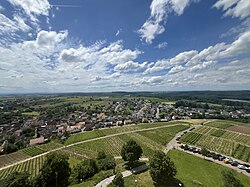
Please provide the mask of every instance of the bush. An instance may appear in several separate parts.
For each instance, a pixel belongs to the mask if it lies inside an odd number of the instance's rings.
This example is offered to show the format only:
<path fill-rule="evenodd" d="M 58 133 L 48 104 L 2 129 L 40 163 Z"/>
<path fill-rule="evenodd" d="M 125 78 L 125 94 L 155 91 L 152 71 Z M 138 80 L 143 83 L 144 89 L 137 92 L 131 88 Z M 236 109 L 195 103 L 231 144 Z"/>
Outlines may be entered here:
<path fill-rule="evenodd" d="M 115 176 L 115 177 L 112 182 L 113 185 L 117 187 L 124 187 L 124 181 L 123 177 L 121 173 L 117 173 Z"/>
<path fill-rule="evenodd" d="M 98 171 L 98 169 L 95 160 L 91 159 L 87 159 L 76 165 L 73 169 L 71 177 L 73 183 L 79 183 L 91 177 L 97 173 Z"/>

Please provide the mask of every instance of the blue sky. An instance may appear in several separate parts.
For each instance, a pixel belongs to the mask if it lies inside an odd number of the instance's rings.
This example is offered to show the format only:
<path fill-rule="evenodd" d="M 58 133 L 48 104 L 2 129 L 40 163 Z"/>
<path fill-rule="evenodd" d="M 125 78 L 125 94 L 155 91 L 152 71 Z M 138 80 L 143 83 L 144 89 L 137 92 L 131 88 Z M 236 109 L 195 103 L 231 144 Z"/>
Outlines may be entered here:
<path fill-rule="evenodd" d="M 244 0 L 125 0 L 16 0 L 2 0 L 0 6 L 0 93 L 55 92 L 91 92 L 114 91 L 169 91 L 192 90 L 227 90 L 250 89 L 250 0 Z"/>

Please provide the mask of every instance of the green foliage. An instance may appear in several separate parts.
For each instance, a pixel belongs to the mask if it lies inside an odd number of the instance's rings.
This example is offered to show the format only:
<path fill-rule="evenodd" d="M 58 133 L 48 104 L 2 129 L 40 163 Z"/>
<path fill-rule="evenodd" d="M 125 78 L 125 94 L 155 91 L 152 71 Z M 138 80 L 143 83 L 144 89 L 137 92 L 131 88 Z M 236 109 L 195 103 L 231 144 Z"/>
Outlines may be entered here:
<path fill-rule="evenodd" d="M 91 159 L 87 159 L 85 160 L 73 167 L 72 176 L 71 174 L 71 179 L 72 183 L 79 183 L 91 177 L 97 173 L 98 171 L 98 169 L 95 160 Z"/>
<path fill-rule="evenodd" d="M 3 187 L 31 187 L 31 182 L 29 180 L 29 175 L 28 173 L 24 173 L 14 172 L 10 174 L 4 179 L 5 180 L 0 181 L 0 186 Z"/>
<path fill-rule="evenodd" d="M 71 170 L 68 162 L 68 158 L 67 156 L 56 153 L 52 153 L 48 155 L 46 160 L 42 167 L 38 176 L 36 179 L 35 184 L 35 186 L 40 187 L 45 187 L 43 186 L 49 187 L 53 187 L 58 186 L 63 187 L 68 186 L 69 183 L 68 180 L 70 176 Z"/>
<path fill-rule="evenodd" d="M 104 151 L 99 151 L 97 155 L 97 160 L 105 159 L 106 157 L 106 155 Z"/>
<path fill-rule="evenodd" d="M 6 152 L 6 154 L 14 152 L 18 150 L 18 147 L 14 144 L 10 143 L 6 143 L 3 148 L 5 154 Z"/>
<path fill-rule="evenodd" d="M 165 155 L 162 151 L 155 151 L 155 152 L 151 158 L 150 159 L 149 170 L 150 168 L 150 174 L 154 182 L 158 183 L 163 181 L 163 179 L 172 180 L 176 174 L 177 172 L 177 171 L 174 164 L 170 159 L 169 157 Z"/>
<path fill-rule="evenodd" d="M 110 155 L 108 155 L 104 158 L 100 159 L 97 160 L 97 166 L 99 170 L 104 170 L 115 169 L 116 165 L 116 163 L 114 157 Z"/>
<path fill-rule="evenodd" d="M 143 153 L 141 146 L 137 144 L 134 140 L 132 140 L 128 141 L 122 148 L 121 153 L 122 158 L 124 161 L 128 161 L 129 163 L 133 163 L 135 161 L 139 160 L 139 159 L 142 155 L 142 151 Z"/>
<path fill-rule="evenodd" d="M 201 153 L 203 156 L 207 156 L 209 152 L 206 148 L 202 148 L 201 151 Z"/>
<path fill-rule="evenodd" d="M 113 185 L 117 187 L 124 187 L 124 181 L 123 177 L 121 173 L 117 173 L 115 176 L 115 177 L 112 182 Z"/>
<path fill-rule="evenodd" d="M 235 177 L 235 172 L 231 170 L 229 171 L 223 171 L 221 172 L 223 181 L 223 183 L 222 187 L 243 187 L 243 184 L 236 178 Z"/>

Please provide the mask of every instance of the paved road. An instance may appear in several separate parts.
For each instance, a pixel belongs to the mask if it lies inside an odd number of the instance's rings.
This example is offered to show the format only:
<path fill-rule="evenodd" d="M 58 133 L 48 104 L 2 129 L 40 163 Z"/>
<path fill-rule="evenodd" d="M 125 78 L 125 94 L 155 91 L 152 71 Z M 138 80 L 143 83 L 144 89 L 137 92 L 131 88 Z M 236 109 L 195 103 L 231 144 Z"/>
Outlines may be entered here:
<path fill-rule="evenodd" d="M 164 128 L 169 127 L 176 126 L 181 124 L 181 122 L 180 123 L 180 124 L 165 125 L 156 127 L 149 128 L 136 130 L 125 132 L 118 133 L 105 136 L 91 139 L 87 140 L 85 140 L 78 142 L 65 146 L 57 148 L 53 150 L 49 151 L 46 152 L 33 157 L 22 160 L 4 167 L 0 168 L 0 172 L 2 170 L 18 164 L 34 159 L 38 157 L 43 156 L 55 151 L 62 150 L 62 149 L 70 147 L 84 143 L 90 142 L 92 141 L 99 140 L 107 138 L 121 135 L 126 134 L 139 132 L 151 130 Z M 183 124 L 182 122 L 182 125 L 186 125 L 187 124 Z"/>
<path fill-rule="evenodd" d="M 123 178 L 127 177 L 133 174 L 132 170 L 136 172 L 145 171 L 147 169 L 147 165 L 145 164 L 143 165 L 142 165 L 136 168 L 134 168 L 130 171 L 131 170 L 127 170 L 123 172 L 122 171 Z M 98 183 L 95 187 L 106 187 L 111 183 L 115 176 L 116 175 L 114 175 L 110 177 L 105 179 Z"/>

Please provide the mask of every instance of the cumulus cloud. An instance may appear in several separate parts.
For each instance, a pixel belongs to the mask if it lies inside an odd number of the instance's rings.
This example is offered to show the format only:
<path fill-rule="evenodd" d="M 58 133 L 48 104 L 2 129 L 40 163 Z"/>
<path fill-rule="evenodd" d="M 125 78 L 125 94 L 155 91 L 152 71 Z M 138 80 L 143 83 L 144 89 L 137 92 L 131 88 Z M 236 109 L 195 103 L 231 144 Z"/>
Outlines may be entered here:
<path fill-rule="evenodd" d="M 162 34 L 165 30 L 164 25 L 168 14 L 172 12 L 179 16 L 183 14 L 185 8 L 190 4 L 191 0 L 153 0 L 150 6 L 151 13 L 149 18 L 148 19 L 142 26 L 138 31 L 142 39 L 143 39 L 147 42 L 145 43 L 151 44 L 157 35 Z"/>
<path fill-rule="evenodd" d="M 114 69 L 115 71 L 126 72 L 133 72 L 141 70 L 146 67 L 147 63 L 148 62 L 141 63 L 141 64 L 137 62 L 129 61 L 123 64 L 118 64 L 117 67 L 116 65 Z"/>
<path fill-rule="evenodd" d="M 141 52 L 137 50 L 123 49 L 122 41 L 117 41 L 107 46 L 103 46 L 103 44 L 97 44 L 87 47 L 81 46 L 78 48 L 71 48 L 62 50 L 62 51 L 59 56 L 59 62 L 83 62 L 86 64 L 84 65 L 94 64 L 98 62 L 99 64 L 101 63 L 105 64 L 107 63 L 114 64 L 118 64 L 125 63 L 132 60 L 136 59 Z"/>
<path fill-rule="evenodd" d="M 219 0 L 212 6 L 218 9 L 222 9 L 225 13 L 224 12 L 224 16 L 228 16 L 237 17 L 241 19 L 243 19 L 249 16 L 250 16 L 250 1 L 248 0 Z"/>
<path fill-rule="evenodd" d="M 180 65 L 181 66 L 176 66 L 172 68 L 171 69 L 168 73 L 171 74 L 175 74 L 180 72 L 186 69 L 184 67 Z"/>

